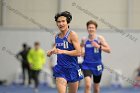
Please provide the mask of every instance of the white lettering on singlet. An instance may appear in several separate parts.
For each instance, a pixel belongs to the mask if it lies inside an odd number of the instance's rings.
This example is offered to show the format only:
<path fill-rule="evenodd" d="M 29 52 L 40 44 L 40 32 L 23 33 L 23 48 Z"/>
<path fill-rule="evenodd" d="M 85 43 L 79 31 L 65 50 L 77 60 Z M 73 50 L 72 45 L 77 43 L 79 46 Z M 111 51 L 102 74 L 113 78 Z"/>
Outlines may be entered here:
<path fill-rule="evenodd" d="M 56 43 L 56 46 L 61 47 L 62 45 L 65 49 L 68 48 L 68 42 L 67 41 L 63 41 L 63 43 Z"/>
<path fill-rule="evenodd" d="M 68 42 L 67 41 L 63 41 L 64 45 L 64 48 L 68 48 Z"/>
<path fill-rule="evenodd" d="M 89 48 L 94 47 L 90 44 L 86 44 L 86 47 Z"/>
<path fill-rule="evenodd" d="M 99 53 L 99 49 L 98 48 L 94 48 L 94 53 Z M 87 49 L 88 48 L 92 48 L 93 46 L 90 44 L 86 44 Z"/>
<path fill-rule="evenodd" d="M 64 43 L 56 43 L 56 46 L 60 46 L 59 47 L 64 45 Z"/>

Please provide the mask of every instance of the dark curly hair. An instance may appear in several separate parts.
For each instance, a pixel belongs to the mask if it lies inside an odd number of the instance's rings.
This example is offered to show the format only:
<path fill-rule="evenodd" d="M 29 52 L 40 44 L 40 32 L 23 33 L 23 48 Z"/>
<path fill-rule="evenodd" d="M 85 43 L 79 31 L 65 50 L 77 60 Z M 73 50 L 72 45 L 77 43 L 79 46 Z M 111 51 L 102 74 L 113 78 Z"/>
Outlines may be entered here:
<path fill-rule="evenodd" d="M 61 16 L 62 16 L 66 17 L 67 23 L 70 23 L 72 19 L 72 16 L 70 12 L 66 11 L 58 13 L 57 13 L 54 18 L 55 18 L 55 21 L 57 21 L 57 19 Z"/>

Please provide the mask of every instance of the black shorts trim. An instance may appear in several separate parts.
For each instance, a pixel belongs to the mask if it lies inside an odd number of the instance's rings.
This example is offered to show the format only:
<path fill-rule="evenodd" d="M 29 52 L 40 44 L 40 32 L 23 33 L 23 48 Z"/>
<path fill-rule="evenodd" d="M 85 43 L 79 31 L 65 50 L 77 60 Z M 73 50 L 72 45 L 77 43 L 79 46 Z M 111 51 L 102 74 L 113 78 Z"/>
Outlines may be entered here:
<path fill-rule="evenodd" d="M 83 70 L 84 77 L 85 77 L 89 76 L 91 78 L 93 74 L 93 81 L 95 83 L 100 83 L 102 75 L 103 74 L 101 74 L 97 76 L 94 75 L 94 73 L 93 73 L 89 70 Z"/>

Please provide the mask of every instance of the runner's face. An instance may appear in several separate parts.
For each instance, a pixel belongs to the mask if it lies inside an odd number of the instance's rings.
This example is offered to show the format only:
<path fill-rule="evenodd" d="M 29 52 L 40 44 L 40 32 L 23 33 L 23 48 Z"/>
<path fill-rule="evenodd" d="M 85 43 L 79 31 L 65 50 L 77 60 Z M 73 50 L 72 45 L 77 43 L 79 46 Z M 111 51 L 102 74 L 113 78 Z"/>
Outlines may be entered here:
<path fill-rule="evenodd" d="M 67 31 L 68 29 L 68 24 L 66 18 L 67 17 L 61 16 L 57 19 L 57 22 L 56 23 L 60 31 Z"/>
<path fill-rule="evenodd" d="M 96 28 L 94 24 L 89 24 L 87 28 L 87 30 L 89 34 L 90 35 L 94 34 L 96 32 Z"/>

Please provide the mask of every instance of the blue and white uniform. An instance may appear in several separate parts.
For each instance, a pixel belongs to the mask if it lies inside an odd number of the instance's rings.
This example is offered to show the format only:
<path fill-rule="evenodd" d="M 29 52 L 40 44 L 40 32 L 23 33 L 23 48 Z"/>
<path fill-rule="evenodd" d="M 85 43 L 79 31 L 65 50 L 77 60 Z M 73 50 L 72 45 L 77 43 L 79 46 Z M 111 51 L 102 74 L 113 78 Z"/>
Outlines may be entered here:
<path fill-rule="evenodd" d="M 102 74 L 103 68 L 102 60 L 101 53 L 102 53 L 101 49 L 96 48 L 93 46 L 92 46 L 91 42 L 95 42 L 99 44 L 100 44 L 100 41 L 98 36 L 97 35 L 95 39 L 91 41 L 88 39 L 85 41 L 85 45 L 84 48 L 85 46 L 85 51 L 84 60 L 82 64 L 82 70 L 90 70 L 91 71 L 93 75 L 98 76 Z"/>
<path fill-rule="evenodd" d="M 54 68 L 53 71 L 54 69 L 54 75 L 55 79 L 57 77 L 61 77 L 66 79 L 68 83 L 69 82 L 75 82 L 80 80 L 84 77 L 83 76 L 81 72 L 81 70 L 78 64 L 78 61 L 76 56 L 72 56 L 64 54 L 57 54 L 57 64 Z M 61 38 L 57 35 L 55 39 L 56 47 L 57 48 L 62 50 L 66 50 L 71 51 L 76 49 L 74 48 L 73 44 L 68 42 L 68 37 L 71 31 L 69 30 L 64 37 L 65 38 Z"/>

